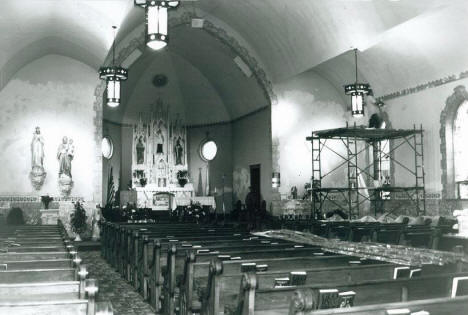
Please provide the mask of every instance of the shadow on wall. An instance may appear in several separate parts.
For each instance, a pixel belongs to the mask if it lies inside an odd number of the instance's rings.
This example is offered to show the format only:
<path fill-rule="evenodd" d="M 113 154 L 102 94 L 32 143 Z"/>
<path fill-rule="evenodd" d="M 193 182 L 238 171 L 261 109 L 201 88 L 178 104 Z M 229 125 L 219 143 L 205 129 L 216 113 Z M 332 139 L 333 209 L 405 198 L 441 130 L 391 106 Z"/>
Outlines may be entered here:
<path fill-rule="evenodd" d="M 233 200 L 234 204 L 237 200 L 241 200 L 243 204 L 246 197 L 246 196 L 249 191 L 250 181 L 250 172 L 248 169 L 244 168 L 236 168 L 233 172 Z"/>

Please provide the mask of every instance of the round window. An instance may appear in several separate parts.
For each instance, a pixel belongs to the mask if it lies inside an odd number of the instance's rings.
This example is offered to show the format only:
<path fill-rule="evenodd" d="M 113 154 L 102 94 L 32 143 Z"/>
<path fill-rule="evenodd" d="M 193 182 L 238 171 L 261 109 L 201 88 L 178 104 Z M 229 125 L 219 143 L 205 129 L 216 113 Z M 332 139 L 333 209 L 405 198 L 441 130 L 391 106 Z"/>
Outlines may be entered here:
<path fill-rule="evenodd" d="M 101 148 L 103 157 L 107 159 L 110 159 L 113 155 L 113 143 L 110 137 L 106 136 L 102 139 Z"/>
<path fill-rule="evenodd" d="M 217 151 L 217 146 L 215 142 L 211 140 L 207 140 L 209 141 L 205 141 L 201 146 L 201 148 L 200 153 L 202 158 L 207 161 L 211 161 L 216 157 Z"/>

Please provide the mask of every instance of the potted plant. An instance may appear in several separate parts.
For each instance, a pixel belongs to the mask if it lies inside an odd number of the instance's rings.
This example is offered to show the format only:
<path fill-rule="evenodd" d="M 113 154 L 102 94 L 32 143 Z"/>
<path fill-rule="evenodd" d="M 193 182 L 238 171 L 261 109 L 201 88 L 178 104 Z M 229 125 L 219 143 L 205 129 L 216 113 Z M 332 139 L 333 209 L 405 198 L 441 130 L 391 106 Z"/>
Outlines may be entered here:
<path fill-rule="evenodd" d="M 74 211 L 71 215 L 71 219 L 70 221 L 72 230 L 76 235 L 75 241 L 81 241 L 81 239 L 80 235 L 84 233 L 85 232 L 87 227 L 86 222 L 86 214 L 85 210 L 79 201 L 77 201 L 74 205 L 75 209 Z"/>
<path fill-rule="evenodd" d="M 180 186 L 183 187 L 187 184 L 188 180 L 188 171 L 186 170 L 179 170 L 177 173 L 177 179 Z"/>
<path fill-rule="evenodd" d="M 48 195 L 43 195 L 45 196 L 41 196 L 41 202 L 43 203 L 44 207 L 44 209 L 49 209 L 49 204 L 52 200 L 53 202 L 53 198 Z"/>

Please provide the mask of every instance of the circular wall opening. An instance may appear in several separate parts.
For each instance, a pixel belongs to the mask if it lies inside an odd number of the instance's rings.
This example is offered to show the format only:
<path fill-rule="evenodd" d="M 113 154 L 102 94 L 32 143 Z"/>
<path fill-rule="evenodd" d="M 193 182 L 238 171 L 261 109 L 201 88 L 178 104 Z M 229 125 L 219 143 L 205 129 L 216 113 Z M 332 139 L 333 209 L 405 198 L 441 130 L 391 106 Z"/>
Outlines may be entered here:
<path fill-rule="evenodd" d="M 103 157 L 107 159 L 111 159 L 113 155 L 113 143 L 111 138 L 107 136 L 106 136 L 102 138 L 101 148 Z"/>
<path fill-rule="evenodd" d="M 217 153 L 217 148 L 218 150 L 216 143 L 212 140 L 208 140 L 204 142 L 203 142 L 200 148 L 200 154 L 203 160 L 207 161 L 211 161 L 215 158 Z"/>

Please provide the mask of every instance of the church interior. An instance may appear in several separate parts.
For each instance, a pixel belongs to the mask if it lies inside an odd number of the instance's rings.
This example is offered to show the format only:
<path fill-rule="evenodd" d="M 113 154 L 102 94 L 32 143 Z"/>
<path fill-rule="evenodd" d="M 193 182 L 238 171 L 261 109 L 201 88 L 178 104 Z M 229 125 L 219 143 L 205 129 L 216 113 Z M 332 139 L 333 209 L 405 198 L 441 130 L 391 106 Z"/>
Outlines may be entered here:
<path fill-rule="evenodd" d="M 276 315 L 375 314 L 452 315 L 468 313 L 468 124 L 468 1 L 460 0 L 4 0 L 0 1 L 0 131 L 0 314 L 173 315 Z"/>

